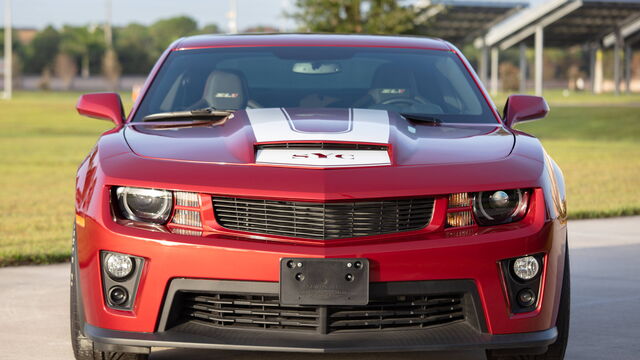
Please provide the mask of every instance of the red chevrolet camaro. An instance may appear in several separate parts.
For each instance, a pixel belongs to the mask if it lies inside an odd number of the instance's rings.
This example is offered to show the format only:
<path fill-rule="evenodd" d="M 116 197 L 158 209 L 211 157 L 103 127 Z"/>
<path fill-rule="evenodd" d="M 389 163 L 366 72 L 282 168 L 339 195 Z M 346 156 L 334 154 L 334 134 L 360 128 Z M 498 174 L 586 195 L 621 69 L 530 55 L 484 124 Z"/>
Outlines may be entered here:
<path fill-rule="evenodd" d="M 515 123 L 544 117 L 549 109 L 542 97 L 511 95 L 501 116 L 461 52 L 446 41 L 413 37 L 326 35 L 244 35 L 236 36 L 196 36 L 175 41 L 160 57 L 127 118 L 117 93 L 84 94 L 76 106 L 80 114 L 113 121 L 115 128 L 103 134 L 77 171 L 71 290 L 71 335 L 76 359 L 145 359 L 154 347 L 306 352 L 362 352 L 485 349 L 489 359 L 563 359 L 567 342 L 570 300 L 564 176 L 536 138 L 514 129 Z"/>

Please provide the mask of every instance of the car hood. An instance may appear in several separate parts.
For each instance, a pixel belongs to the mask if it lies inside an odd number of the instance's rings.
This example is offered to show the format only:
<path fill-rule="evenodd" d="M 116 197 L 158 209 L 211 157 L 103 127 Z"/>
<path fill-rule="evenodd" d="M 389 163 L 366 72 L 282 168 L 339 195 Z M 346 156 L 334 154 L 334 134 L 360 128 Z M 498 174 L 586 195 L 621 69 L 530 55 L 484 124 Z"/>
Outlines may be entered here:
<path fill-rule="evenodd" d="M 174 161 L 207 163 L 330 168 L 335 167 L 438 165 L 446 164 L 490 162 L 506 158 L 513 151 L 515 136 L 499 124 L 433 124 L 409 121 L 395 113 L 382 110 L 356 109 L 284 109 L 257 109 L 236 111 L 232 116 L 217 122 L 185 121 L 174 121 L 147 123 L 131 123 L 126 126 L 124 132 L 127 143 L 134 153 L 142 157 Z"/>

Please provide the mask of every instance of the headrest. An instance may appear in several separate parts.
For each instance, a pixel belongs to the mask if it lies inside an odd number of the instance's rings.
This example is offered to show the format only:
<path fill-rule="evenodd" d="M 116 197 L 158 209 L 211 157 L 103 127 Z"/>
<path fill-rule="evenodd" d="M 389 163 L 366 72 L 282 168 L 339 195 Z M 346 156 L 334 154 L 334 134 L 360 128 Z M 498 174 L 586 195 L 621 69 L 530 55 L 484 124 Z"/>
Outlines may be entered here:
<path fill-rule="evenodd" d="M 229 70 L 215 70 L 209 75 L 204 88 L 203 98 L 208 104 L 208 105 L 220 110 L 233 109 L 241 109 L 246 106 L 247 98 L 247 88 L 246 81 L 240 72 Z"/>
<path fill-rule="evenodd" d="M 372 85 L 371 96 L 378 102 L 393 98 L 404 97 L 412 97 L 416 96 L 416 82 L 413 73 L 400 65 L 389 63 L 380 66 L 375 72 Z"/>

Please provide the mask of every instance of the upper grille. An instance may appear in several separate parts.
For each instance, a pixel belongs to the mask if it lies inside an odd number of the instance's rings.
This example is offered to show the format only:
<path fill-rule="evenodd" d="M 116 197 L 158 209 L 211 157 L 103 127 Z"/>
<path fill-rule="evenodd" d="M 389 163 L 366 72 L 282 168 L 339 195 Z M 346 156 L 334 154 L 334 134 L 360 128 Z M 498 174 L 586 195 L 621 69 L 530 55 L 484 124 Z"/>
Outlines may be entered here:
<path fill-rule="evenodd" d="M 218 327 L 236 327 L 276 330 L 312 331 L 326 333 L 354 330 L 385 330 L 399 328 L 423 328 L 435 325 L 445 324 L 465 319 L 462 294 L 456 294 L 432 296 L 412 295 L 386 297 L 370 301 L 369 305 L 359 306 L 297 306 L 279 305 L 278 295 L 254 295 L 250 294 L 236 295 L 213 293 L 182 293 L 182 306 L 178 318 L 181 323 L 196 320 Z"/>
<path fill-rule="evenodd" d="M 396 200 L 318 203 L 248 199 L 225 197 L 213 197 L 213 205 L 217 221 L 221 226 L 229 229 L 264 234 L 292 237 L 324 240 L 376 235 L 422 229 L 430 222 L 434 202 L 433 198 L 400 199 Z"/>

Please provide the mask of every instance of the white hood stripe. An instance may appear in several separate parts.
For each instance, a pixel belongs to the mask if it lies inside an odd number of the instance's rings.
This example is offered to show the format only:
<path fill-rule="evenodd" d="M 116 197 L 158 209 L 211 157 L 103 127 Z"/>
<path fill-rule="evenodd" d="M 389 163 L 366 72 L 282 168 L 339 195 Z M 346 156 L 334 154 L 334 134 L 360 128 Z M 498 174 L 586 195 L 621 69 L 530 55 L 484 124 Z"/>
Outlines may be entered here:
<path fill-rule="evenodd" d="M 347 131 L 341 132 L 312 132 L 296 130 L 284 109 L 272 108 L 265 109 L 248 109 L 246 112 L 252 127 L 257 142 L 296 141 L 337 141 L 387 144 L 389 140 L 390 129 L 388 113 L 386 111 L 363 109 L 353 109 L 350 117 L 351 125 Z"/>

